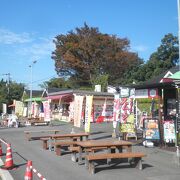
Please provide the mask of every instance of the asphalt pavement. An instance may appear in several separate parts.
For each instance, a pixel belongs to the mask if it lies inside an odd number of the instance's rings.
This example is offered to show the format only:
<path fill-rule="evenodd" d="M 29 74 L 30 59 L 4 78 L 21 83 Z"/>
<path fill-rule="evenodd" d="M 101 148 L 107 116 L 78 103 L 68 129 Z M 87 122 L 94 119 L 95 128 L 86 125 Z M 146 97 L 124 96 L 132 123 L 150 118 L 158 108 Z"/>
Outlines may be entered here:
<path fill-rule="evenodd" d="M 143 170 L 141 171 L 135 168 L 130 167 L 127 163 L 117 163 L 109 165 L 103 164 L 97 166 L 96 170 L 96 174 L 93 175 L 89 173 L 85 166 L 71 161 L 71 155 L 67 151 L 61 156 L 56 156 L 54 152 L 47 150 L 43 150 L 42 146 L 42 142 L 38 140 L 29 141 L 25 138 L 24 131 L 33 130 L 41 130 L 56 129 L 60 130 L 60 133 L 70 133 L 72 129 L 72 124 L 66 123 L 61 123 L 54 126 L 35 126 L 15 128 L 0 128 L 0 138 L 2 138 L 11 144 L 12 149 L 13 161 L 16 166 L 11 170 L 9 172 L 15 180 L 23 180 L 25 172 L 27 160 L 31 160 L 34 168 L 48 180 L 105 180 L 103 179 L 109 180 L 113 179 L 114 180 L 136 180 L 180 180 L 180 167 L 177 162 L 176 153 L 164 151 L 157 147 L 151 148 L 146 148 L 140 144 L 134 143 L 133 147 L 133 151 L 139 152 L 143 152 L 148 155 L 143 159 Z M 103 139 L 111 139 L 113 130 L 112 127 L 112 123 L 108 123 L 96 124 L 92 123 L 91 126 L 91 134 L 89 138 L 98 140 Z M 5 161 L 6 147 L 3 143 L 2 145 L 4 154 L 1 160 Z M 74 128 L 74 132 L 82 132 L 84 128 Z M 33 175 L 33 180 L 39 179 L 34 173 Z M 48 133 L 41 133 L 44 135 Z"/>

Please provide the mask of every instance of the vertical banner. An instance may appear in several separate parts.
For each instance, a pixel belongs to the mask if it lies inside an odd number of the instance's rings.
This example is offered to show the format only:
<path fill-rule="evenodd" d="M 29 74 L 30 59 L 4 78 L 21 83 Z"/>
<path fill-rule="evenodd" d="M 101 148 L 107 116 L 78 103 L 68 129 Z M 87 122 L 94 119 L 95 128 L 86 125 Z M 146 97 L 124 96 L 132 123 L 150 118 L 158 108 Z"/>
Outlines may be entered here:
<path fill-rule="evenodd" d="M 23 117 L 26 117 L 28 115 L 27 111 L 28 113 L 28 108 L 26 107 L 24 107 L 23 112 Z"/>
<path fill-rule="evenodd" d="M 119 119 L 120 103 L 120 100 L 119 95 L 120 94 L 114 96 L 114 102 L 113 115 L 113 119 L 114 121 L 118 121 Z"/>
<path fill-rule="evenodd" d="M 74 122 L 74 101 L 72 101 L 71 103 L 70 101 L 69 110 L 69 122 L 72 122 L 70 121 Z"/>
<path fill-rule="evenodd" d="M 3 102 L 3 114 L 7 114 L 7 104 L 4 104 Z"/>
<path fill-rule="evenodd" d="M 92 109 L 93 96 L 86 96 L 86 100 L 85 115 L 85 132 L 90 132 L 90 123 L 91 119 Z"/>
<path fill-rule="evenodd" d="M 34 118 L 37 117 L 38 117 L 39 111 L 39 107 L 38 103 L 34 102 L 34 115 L 33 113 Z"/>
<path fill-rule="evenodd" d="M 133 113 L 133 108 L 134 110 L 133 103 L 133 99 L 131 98 L 121 98 L 121 123 L 126 123 L 129 115 Z"/>
<path fill-rule="evenodd" d="M 44 121 L 50 121 L 50 106 L 49 101 L 45 101 L 43 102 L 44 114 Z"/>
<path fill-rule="evenodd" d="M 84 96 L 75 95 L 75 100 L 74 104 L 75 102 L 74 107 L 74 126 L 79 127 L 81 126 L 81 121 L 82 109 Z"/>
<path fill-rule="evenodd" d="M 19 101 L 16 101 L 15 104 L 15 114 L 19 115 L 20 116 L 24 115 L 23 114 L 24 105 L 23 102 Z"/>
<path fill-rule="evenodd" d="M 113 128 L 115 129 L 117 126 L 117 122 L 119 121 L 119 117 L 120 113 L 119 115 L 120 111 L 120 101 L 119 94 L 115 94 L 114 96 L 114 100 L 113 115 Z"/>
<path fill-rule="evenodd" d="M 107 102 L 107 98 L 106 97 L 103 105 L 102 115 L 101 113 L 101 115 L 105 117 L 106 115 L 106 111 L 107 105 L 106 100 Z"/>

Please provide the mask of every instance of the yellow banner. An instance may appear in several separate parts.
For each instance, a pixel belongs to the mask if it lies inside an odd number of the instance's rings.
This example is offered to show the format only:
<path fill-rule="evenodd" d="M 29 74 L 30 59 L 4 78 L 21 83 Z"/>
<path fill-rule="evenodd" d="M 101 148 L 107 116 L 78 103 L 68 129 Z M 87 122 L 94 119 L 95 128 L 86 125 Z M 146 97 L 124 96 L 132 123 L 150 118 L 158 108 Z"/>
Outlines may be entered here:
<path fill-rule="evenodd" d="M 120 128 L 120 132 L 125 133 L 123 132 L 130 133 L 134 133 L 135 132 L 134 125 L 135 124 L 131 124 L 125 123 L 127 124 L 121 124 Z"/>
<path fill-rule="evenodd" d="M 92 112 L 92 108 L 93 96 L 86 96 L 86 100 L 85 115 L 85 132 L 90 132 L 90 124 Z"/>
<path fill-rule="evenodd" d="M 19 116 L 22 116 L 23 114 L 24 105 L 23 102 L 19 101 L 15 101 L 15 114 Z"/>

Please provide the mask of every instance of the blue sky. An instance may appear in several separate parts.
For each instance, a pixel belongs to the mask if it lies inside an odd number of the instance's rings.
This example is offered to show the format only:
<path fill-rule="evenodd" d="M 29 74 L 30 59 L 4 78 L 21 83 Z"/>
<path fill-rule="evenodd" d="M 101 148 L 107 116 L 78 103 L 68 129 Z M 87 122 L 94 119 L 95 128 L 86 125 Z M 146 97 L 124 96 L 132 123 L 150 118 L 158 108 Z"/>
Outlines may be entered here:
<path fill-rule="evenodd" d="M 38 85 L 48 80 L 53 77 L 57 77 L 55 70 L 54 63 L 51 57 L 51 53 L 55 48 L 52 42 L 53 38 L 59 34 L 66 34 L 77 27 L 82 27 L 85 21 L 89 26 L 98 27 L 100 32 L 110 34 L 114 34 L 122 38 L 127 37 L 130 41 L 131 51 L 137 52 L 139 56 L 145 60 L 148 60 L 150 55 L 154 52 L 161 43 L 161 39 L 168 33 L 178 34 L 177 0 L 0 0 L 0 73 L 0 79 L 7 77 L 1 74 L 10 73 L 13 81 L 25 83 L 29 87 L 31 79 L 31 75 L 29 66 L 35 59 L 37 62 L 33 67 L 33 89 L 38 89 Z"/>

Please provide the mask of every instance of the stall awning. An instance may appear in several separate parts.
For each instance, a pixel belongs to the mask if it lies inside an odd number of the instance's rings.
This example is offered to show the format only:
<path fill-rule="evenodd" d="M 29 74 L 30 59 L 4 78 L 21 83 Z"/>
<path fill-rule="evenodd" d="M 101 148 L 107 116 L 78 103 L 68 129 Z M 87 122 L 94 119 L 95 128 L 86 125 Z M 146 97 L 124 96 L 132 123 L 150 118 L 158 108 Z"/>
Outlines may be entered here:
<path fill-rule="evenodd" d="M 15 107 L 15 104 L 10 104 L 12 105 L 8 105 L 8 107 Z"/>
<path fill-rule="evenodd" d="M 45 98 L 47 99 L 56 100 L 60 99 L 64 97 L 72 96 L 72 94 L 61 94 L 63 95 L 59 95 L 49 96 Z"/>
<path fill-rule="evenodd" d="M 24 102 L 28 102 L 33 101 L 34 102 L 35 101 L 36 102 L 46 100 L 44 98 L 40 97 L 35 97 L 31 99 L 29 98 L 24 100 Z"/>

